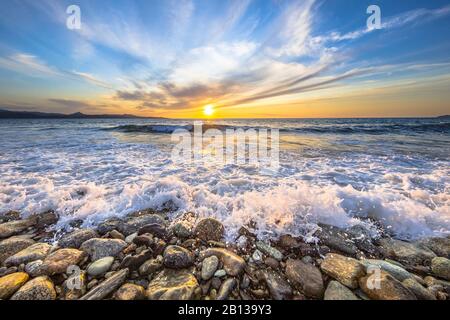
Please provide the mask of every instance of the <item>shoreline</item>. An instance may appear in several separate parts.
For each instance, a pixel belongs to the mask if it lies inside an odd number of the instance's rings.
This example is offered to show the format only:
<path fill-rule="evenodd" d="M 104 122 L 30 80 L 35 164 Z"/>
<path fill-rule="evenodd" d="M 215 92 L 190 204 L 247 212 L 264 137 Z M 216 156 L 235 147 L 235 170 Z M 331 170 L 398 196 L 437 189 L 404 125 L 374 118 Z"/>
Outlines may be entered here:
<path fill-rule="evenodd" d="M 129 215 L 123 219 L 113 218 L 106 220 L 93 229 L 81 229 L 75 224 L 69 233 L 59 233 L 53 229 L 59 218 L 55 213 L 49 212 L 22 219 L 19 213 L 11 212 L 0 217 L 0 300 L 99 300 L 103 299 L 134 300 L 323 300 L 448 300 L 450 292 L 450 237 L 424 239 L 416 242 L 407 242 L 386 237 L 373 240 L 366 230 L 359 226 L 345 230 L 323 224 L 315 235 L 319 240 L 318 244 L 304 243 L 301 238 L 283 235 L 274 241 L 262 241 L 243 226 L 239 231 L 239 236 L 231 243 L 223 242 L 225 229 L 221 222 L 211 218 L 199 219 L 195 213 L 187 213 L 170 225 L 166 213 L 144 210 Z"/>

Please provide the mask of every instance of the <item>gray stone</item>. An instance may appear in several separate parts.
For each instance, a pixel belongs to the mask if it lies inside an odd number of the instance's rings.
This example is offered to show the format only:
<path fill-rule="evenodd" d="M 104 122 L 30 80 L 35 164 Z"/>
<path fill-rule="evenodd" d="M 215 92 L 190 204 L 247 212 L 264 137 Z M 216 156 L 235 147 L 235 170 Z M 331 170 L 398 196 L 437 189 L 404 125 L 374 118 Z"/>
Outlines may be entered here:
<path fill-rule="evenodd" d="M 114 257 L 104 257 L 92 263 L 87 269 L 87 274 L 93 277 L 97 277 L 103 275 L 110 270 L 112 265 L 114 261 Z"/>
<path fill-rule="evenodd" d="M 7 266 L 16 266 L 37 260 L 43 260 L 49 253 L 52 248 L 49 244 L 43 243 L 36 243 L 32 245 L 10 257 L 5 260 L 4 264 Z"/>
<path fill-rule="evenodd" d="M 94 238 L 86 241 L 81 245 L 80 249 L 88 253 L 92 261 L 95 261 L 105 257 L 110 257 L 108 256 L 116 257 L 123 249 L 127 247 L 127 243 L 125 241 L 117 239 L 108 239 Z"/>
<path fill-rule="evenodd" d="M 293 285 L 300 291 L 308 297 L 315 298 L 319 299 L 323 297 L 324 289 L 324 285 L 322 275 L 319 269 L 313 265 L 299 260 L 288 259 L 286 263 L 286 275 Z"/>
<path fill-rule="evenodd" d="M 80 229 L 65 235 L 58 241 L 58 245 L 62 248 L 72 248 L 79 249 L 81 245 L 81 244 L 88 240 L 93 238 L 97 238 L 98 236 L 97 232 L 91 229 Z"/>
<path fill-rule="evenodd" d="M 277 273 L 271 270 L 263 270 L 262 273 L 262 277 L 266 284 L 272 297 L 272 299 L 277 300 L 287 300 L 291 298 L 293 293 L 292 294 L 292 289 L 287 281 L 284 279 Z"/>
<path fill-rule="evenodd" d="M 445 257 L 449 259 L 450 259 L 450 239 L 448 238 L 428 238 L 426 239 L 420 240 L 417 244 L 419 247 L 426 248 L 434 252 L 437 256 L 441 257 Z"/>
<path fill-rule="evenodd" d="M 214 273 L 214 277 L 219 278 L 225 277 L 227 274 L 225 270 L 224 269 L 220 269 L 218 270 Z"/>
<path fill-rule="evenodd" d="M 232 278 L 229 278 L 223 282 L 219 290 L 216 300 L 225 300 L 227 299 L 229 295 L 235 287 L 237 283 L 236 279 Z"/>
<path fill-rule="evenodd" d="M 165 223 L 164 219 L 160 216 L 156 214 L 152 214 L 148 215 L 145 215 L 133 218 L 130 219 L 123 224 L 118 226 L 117 230 L 118 230 L 126 236 L 127 236 L 134 233 L 139 231 L 144 226 L 153 224 L 160 225 L 164 225 Z"/>
<path fill-rule="evenodd" d="M 338 282 L 333 280 L 329 283 L 327 288 L 325 291 L 324 296 L 324 300 L 359 300 L 353 292 L 345 286 Z"/>
<path fill-rule="evenodd" d="M 198 222 L 197 226 L 195 228 L 194 232 L 197 237 L 204 241 L 214 240 L 212 241 L 220 241 L 224 234 L 224 228 L 221 222 L 215 219 L 211 218 L 207 218 Z"/>
<path fill-rule="evenodd" d="M 38 277 L 40 274 L 41 276 L 41 266 L 43 262 L 42 260 L 36 260 L 26 264 L 25 268 L 25 272 L 31 276 L 32 277 Z"/>
<path fill-rule="evenodd" d="M 360 260 L 360 261 L 366 268 L 372 265 L 372 266 L 376 266 L 387 272 L 393 276 L 393 277 L 402 282 L 406 279 L 413 277 L 413 275 L 404 269 L 400 267 L 399 266 L 383 260 L 367 259 L 365 260 Z"/>
<path fill-rule="evenodd" d="M 261 241 L 257 241 L 259 242 L 256 242 L 256 247 L 261 251 L 267 255 L 279 261 L 281 261 L 283 258 L 283 254 L 277 249 Z"/>
<path fill-rule="evenodd" d="M 333 249 L 350 255 L 354 255 L 358 252 L 357 248 L 355 244 L 349 236 L 344 230 L 330 225 L 320 224 L 321 229 L 314 234 L 321 240 L 319 241 L 329 247 Z"/>
<path fill-rule="evenodd" d="M 142 276 L 146 276 L 151 275 L 155 273 L 160 270 L 163 266 L 163 260 L 162 256 L 159 256 L 155 259 L 150 259 L 145 262 L 140 266 L 139 270 L 139 274 Z"/>
<path fill-rule="evenodd" d="M 152 300 L 189 300 L 193 298 L 196 288 L 199 287 L 197 280 L 192 273 L 191 270 L 185 269 L 182 270 L 166 269 L 161 272 L 150 282 L 146 292 L 147 299 Z"/>
<path fill-rule="evenodd" d="M 421 248 L 414 244 L 398 240 L 388 238 L 380 240 L 380 246 L 385 256 L 405 264 L 410 265 L 429 265 L 431 261 L 436 255 L 430 250 L 425 248 Z"/>
<path fill-rule="evenodd" d="M 204 259 L 202 263 L 201 276 L 204 281 L 209 280 L 213 276 L 216 271 L 219 264 L 219 259 L 215 256 L 211 256 L 209 257 Z"/>
<path fill-rule="evenodd" d="M 0 224 L 0 239 L 7 238 L 18 234 L 28 229 L 29 228 L 34 226 L 37 222 L 37 221 L 36 217 L 30 217 L 30 218 L 14 221 L 12 221 Z"/>

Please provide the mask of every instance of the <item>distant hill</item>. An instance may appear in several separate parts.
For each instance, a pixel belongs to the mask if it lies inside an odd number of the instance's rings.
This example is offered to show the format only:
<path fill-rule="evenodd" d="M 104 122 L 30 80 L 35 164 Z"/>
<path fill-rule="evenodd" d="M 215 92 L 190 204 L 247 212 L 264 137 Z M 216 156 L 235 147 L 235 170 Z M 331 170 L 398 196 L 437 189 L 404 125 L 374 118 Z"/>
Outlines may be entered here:
<path fill-rule="evenodd" d="M 16 111 L 12 111 L 4 110 L 0 109 L 0 119 L 135 119 L 133 118 L 140 119 L 138 118 L 147 119 L 164 119 L 160 117 L 141 117 L 133 115 L 126 114 L 120 115 L 107 114 L 99 115 L 89 115 L 78 112 L 76 113 L 65 115 L 67 114 L 54 113 L 34 112 Z"/>
<path fill-rule="evenodd" d="M 436 118 L 443 119 L 450 119 L 450 115 L 445 115 L 441 116 L 439 116 Z"/>

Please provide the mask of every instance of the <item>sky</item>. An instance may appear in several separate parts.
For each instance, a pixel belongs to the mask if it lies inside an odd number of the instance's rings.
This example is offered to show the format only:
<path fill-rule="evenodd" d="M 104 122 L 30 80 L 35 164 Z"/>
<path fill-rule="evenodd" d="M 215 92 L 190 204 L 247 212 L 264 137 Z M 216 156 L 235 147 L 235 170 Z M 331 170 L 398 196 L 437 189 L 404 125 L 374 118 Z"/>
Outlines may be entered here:
<path fill-rule="evenodd" d="M 111 113 L 180 118 L 235 118 L 392 117 L 436 116 L 450 113 L 450 2 L 446 0 L 421 1 L 415 0 L 299 0 L 295 1 L 271 0 L 115 0 L 78 1 L 74 0 L 9 0 L 0 14 L 0 109 L 28 111 L 99 114 Z M 67 27 L 67 7 L 78 4 L 81 14 L 81 28 L 73 30 Z M 366 21 L 370 16 L 366 10 L 371 5 L 378 5 L 381 10 L 381 29 L 368 29 Z"/>

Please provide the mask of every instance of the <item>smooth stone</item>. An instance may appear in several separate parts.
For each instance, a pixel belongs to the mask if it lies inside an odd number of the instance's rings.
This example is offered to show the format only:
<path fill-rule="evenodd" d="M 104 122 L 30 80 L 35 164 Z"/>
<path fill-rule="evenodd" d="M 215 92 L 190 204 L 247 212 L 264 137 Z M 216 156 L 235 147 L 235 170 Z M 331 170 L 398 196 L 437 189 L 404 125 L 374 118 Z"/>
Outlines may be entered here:
<path fill-rule="evenodd" d="M 0 265 L 2 265 L 5 260 L 9 257 L 27 248 L 35 243 L 35 241 L 29 238 L 21 236 L 15 236 L 6 239 L 0 242 Z"/>
<path fill-rule="evenodd" d="M 277 273 L 271 270 L 263 270 L 262 273 L 262 277 L 266 284 L 272 297 L 272 299 L 277 300 L 289 300 L 292 296 L 293 292 L 291 287 L 288 282 L 284 279 Z"/>
<path fill-rule="evenodd" d="M 324 296 L 324 300 L 343 300 L 347 301 L 352 300 L 359 300 L 357 296 L 349 289 L 345 286 L 338 282 L 333 280 L 329 283 L 327 288 L 325 291 Z"/>
<path fill-rule="evenodd" d="M 380 268 L 390 274 L 395 278 L 401 282 L 409 278 L 413 278 L 413 275 L 404 269 L 400 267 L 399 266 L 383 260 L 367 259 L 365 260 L 360 260 L 361 263 L 367 268 L 370 266 L 375 266 Z"/>
<path fill-rule="evenodd" d="M 25 265 L 25 272 L 29 274 L 32 277 L 38 277 L 40 274 L 41 276 L 41 266 L 43 263 L 43 261 L 41 260 L 36 260 L 31 262 L 30 262 Z"/>
<path fill-rule="evenodd" d="M 415 280 L 411 278 L 407 279 L 406 279 L 402 282 L 403 286 L 410 290 L 419 300 L 436 300 L 436 296 L 429 291 L 429 290 L 425 288 Z"/>
<path fill-rule="evenodd" d="M 78 265 L 85 256 L 84 252 L 76 249 L 65 248 L 56 251 L 48 255 L 43 261 L 40 267 L 42 273 L 49 276 L 53 275 L 58 274 L 66 273 L 69 266 Z"/>
<path fill-rule="evenodd" d="M 143 263 L 139 268 L 139 274 L 142 276 L 146 276 L 151 275 L 155 273 L 160 270 L 163 266 L 163 260 L 162 256 L 159 256 L 155 259 L 150 259 Z"/>
<path fill-rule="evenodd" d="M 81 245 L 80 250 L 84 251 L 88 253 L 92 261 L 95 261 L 105 257 L 110 257 L 108 256 L 116 257 L 123 249 L 127 247 L 127 243 L 125 241 L 117 239 L 110 239 L 94 238 L 86 241 Z"/>
<path fill-rule="evenodd" d="M 112 265 L 114 261 L 114 257 L 107 257 L 97 260 L 90 265 L 89 266 L 86 271 L 89 276 L 96 277 L 103 275 L 110 270 Z"/>
<path fill-rule="evenodd" d="M 82 244 L 89 239 L 98 238 L 98 235 L 96 231 L 91 229 L 80 229 L 65 235 L 58 241 L 58 246 L 62 248 L 72 248 L 79 249 Z"/>
<path fill-rule="evenodd" d="M 217 295 L 216 300 L 225 300 L 227 299 L 229 295 L 235 287 L 237 283 L 236 279 L 232 278 L 228 278 L 230 279 L 225 280 L 222 284 Z"/>
<path fill-rule="evenodd" d="M 154 223 L 143 226 L 139 229 L 138 234 L 139 236 L 145 234 L 151 234 L 156 237 L 164 239 L 167 237 L 168 233 L 164 224 L 161 224 Z"/>
<path fill-rule="evenodd" d="M 118 226 L 117 230 L 119 231 L 126 236 L 127 236 L 134 233 L 139 231 L 144 226 L 153 224 L 160 225 L 164 225 L 165 223 L 164 219 L 160 216 L 156 214 L 152 214 L 148 215 L 145 215 L 129 219 L 129 220 L 122 224 Z"/>
<path fill-rule="evenodd" d="M 134 240 L 138 235 L 138 233 L 136 232 L 134 233 L 133 233 L 125 238 L 125 242 L 129 244 L 132 244 Z"/>
<path fill-rule="evenodd" d="M 377 300 L 417 300 L 416 296 L 399 281 L 392 276 L 388 272 L 380 271 L 378 280 L 375 274 L 366 276 L 359 279 L 359 284 L 361 289 L 370 299 Z"/>
<path fill-rule="evenodd" d="M 277 249 L 261 241 L 257 241 L 259 242 L 256 242 L 256 248 L 258 249 L 267 255 L 279 261 L 281 261 L 283 258 L 283 254 Z"/>
<path fill-rule="evenodd" d="M 36 228 L 41 229 L 46 227 L 57 223 L 59 219 L 59 215 L 52 211 L 48 211 L 48 212 L 38 214 L 31 216 L 36 219 Z"/>
<path fill-rule="evenodd" d="M 204 259 L 202 263 L 201 274 L 202 279 L 206 281 L 213 277 L 213 276 L 217 269 L 219 264 L 219 260 L 217 256 L 211 256 L 209 257 Z"/>
<path fill-rule="evenodd" d="M 320 266 L 321 270 L 331 277 L 338 281 L 342 284 L 352 289 L 356 289 L 358 286 L 358 280 L 365 275 L 365 268 L 358 260 L 340 255 L 339 254 L 329 253 L 325 257 Z"/>
<path fill-rule="evenodd" d="M 328 247 L 333 249 L 350 255 L 354 255 L 358 252 L 358 248 L 349 236 L 343 229 L 336 227 L 324 224 L 320 224 L 321 229 L 317 231 L 314 235 L 318 237 L 324 245 L 328 246 Z"/>
<path fill-rule="evenodd" d="M 208 240 L 219 241 L 223 238 L 224 232 L 224 228 L 223 224 L 219 221 L 213 218 L 206 218 L 199 221 L 194 230 L 194 234 L 200 239 L 207 242 Z"/>
<path fill-rule="evenodd" d="M 280 265 L 279 261 L 271 257 L 267 257 L 264 261 L 265 264 L 275 270 L 278 270 Z"/>
<path fill-rule="evenodd" d="M 44 243 L 36 243 L 32 245 L 10 257 L 5 260 L 4 264 L 7 266 L 16 266 L 37 260 L 43 260 L 49 253 L 52 248 L 52 246 L 48 244 Z"/>
<path fill-rule="evenodd" d="M 129 283 L 125 283 L 127 284 L 122 285 L 116 292 L 114 296 L 116 301 L 117 300 L 129 301 L 136 300 L 144 300 L 145 298 L 145 289 L 141 286 Z"/>
<path fill-rule="evenodd" d="M 300 246 L 299 241 L 290 235 L 282 235 L 278 240 L 278 245 L 282 248 L 286 250 L 291 250 L 299 247 Z"/>
<path fill-rule="evenodd" d="M 380 246 L 385 256 L 405 264 L 410 265 L 429 265 L 432 259 L 437 256 L 430 250 L 425 248 L 421 248 L 416 245 L 404 241 L 387 238 L 380 240 Z"/>
<path fill-rule="evenodd" d="M 226 276 L 227 274 L 227 272 L 223 269 L 219 269 L 221 270 L 217 270 L 214 274 L 213 276 L 217 278 L 221 278 Z"/>
<path fill-rule="evenodd" d="M 36 217 L 30 217 L 30 218 L 14 221 L 12 221 L 0 224 L 0 239 L 7 238 L 18 234 L 22 232 L 35 225 L 36 225 L 37 221 Z"/>
<path fill-rule="evenodd" d="M 258 263 L 256 264 L 261 263 L 262 263 L 264 257 L 263 254 L 260 250 L 257 249 L 253 252 L 252 257 L 253 262 Z"/>
<path fill-rule="evenodd" d="M 163 261 L 164 265 L 168 268 L 177 269 L 181 269 L 189 267 L 193 264 L 193 254 L 188 250 L 180 246 L 170 245 L 165 250 L 163 256 Z"/>
<path fill-rule="evenodd" d="M 119 288 L 125 281 L 129 274 L 129 269 L 123 269 L 115 272 L 104 281 L 99 284 L 92 289 L 86 294 L 79 299 L 81 300 L 101 300 L 109 296 L 113 292 Z"/>
<path fill-rule="evenodd" d="M 201 252 L 198 259 L 202 260 L 213 255 L 218 257 L 223 264 L 223 268 L 225 269 L 226 273 L 232 276 L 237 276 L 242 273 L 244 269 L 246 264 L 244 259 L 236 254 L 226 249 L 222 248 L 210 248 Z"/>
<path fill-rule="evenodd" d="M 190 238 L 193 234 L 194 227 L 196 215 L 193 213 L 185 213 L 179 220 L 174 222 L 171 228 L 172 231 L 175 236 L 181 239 L 186 239 Z"/>
<path fill-rule="evenodd" d="M 5 300 L 9 298 L 23 285 L 28 281 L 29 277 L 27 273 L 21 272 L 16 272 L 18 273 L 14 273 L 1 277 L 0 280 L 0 300 Z"/>
<path fill-rule="evenodd" d="M 450 280 L 450 260 L 446 258 L 442 257 L 437 257 L 432 260 L 431 264 L 431 268 L 434 275 L 438 277 L 446 280 Z"/>
<path fill-rule="evenodd" d="M 428 239 L 424 239 L 417 242 L 417 245 L 423 248 L 426 248 L 434 252 L 437 256 L 442 257 L 444 257 L 450 259 L 450 238 L 426 238 Z"/>
<path fill-rule="evenodd" d="M 146 291 L 146 297 L 150 300 L 191 300 L 196 289 L 199 285 L 195 277 L 190 270 L 185 269 L 181 270 L 165 269 L 157 275 L 150 283 Z"/>
<path fill-rule="evenodd" d="M 286 263 L 286 275 L 293 285 L 300 291 L 308 297 L 315 298 L 319 299 L 323 297 L 324 291 L 324 285 L 322 275 L 319 269 L 313 265 L 299 260 L 288 259 Z"/>
<path fill-rule="evenodd" d="M 53 282 L 49 278 L 45 276 L 41 276 L 33 279 L 24 284 L 11 298 L 11 300 L 55 300 L 57 295 L 55 289 Z"/>
<path fill-rule="evenodd" d="M 113 230 L 109 232 L 109 236 L 114 239 L 116 239 L 125 240 L 125 239 L 124 235 L 117 231 L 117 230 Z"/>
<path fill-rule="evenodd" d="M 424 278 L 424 282 L 425 281 L 427 287 L 430 288 L 430 287 L 438 285 L 438 286 L 442 286 L 445 291 L 449 294 L 450 294 L 450 282 L 448 281 L 437 279 L 431 276 L 428 276 Z"/>
<path fill-rule="evenodd" d="M 121 219 L 114 217 L 108 219 L 101 223 L 96 228 L 99 234 L 104 235 L 114 230 L 123 230 L 124 228 L 125 222 Z M 93 238 L 97 238 L 99 236 L 97 236 Z"/>

